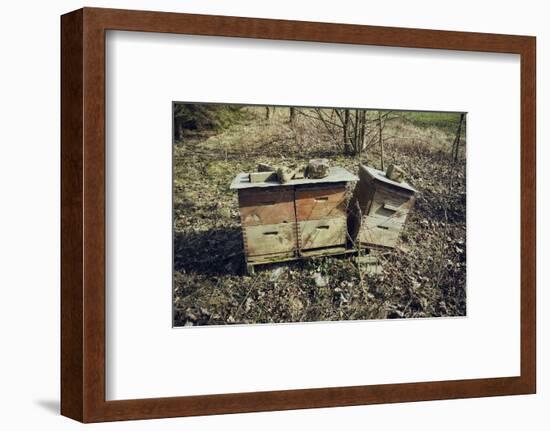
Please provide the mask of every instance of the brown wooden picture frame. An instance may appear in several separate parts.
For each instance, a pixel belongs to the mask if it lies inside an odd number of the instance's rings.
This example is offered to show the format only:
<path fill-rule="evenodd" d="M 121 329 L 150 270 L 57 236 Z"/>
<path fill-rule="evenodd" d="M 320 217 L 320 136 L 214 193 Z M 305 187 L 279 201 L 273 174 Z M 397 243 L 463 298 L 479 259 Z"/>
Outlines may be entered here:
<path fill-rule="evenodd" d="M 83 422 L 90 422 L 310 408 L 536 393 L 536 277 L 536 169 L 535 131 L 536 127 L 535 75 L 536 41 L 534 37 L 293 21 L 90 8 L 85 8 L 61 16 L 61 414 Z M 513 377 L 358 386 L 127 400 L 106 401 L 105 335 L 105 35 L 107 30 L 118 30 L 318 42 L 519 54 L 521 58 L 521 375 Z"/>

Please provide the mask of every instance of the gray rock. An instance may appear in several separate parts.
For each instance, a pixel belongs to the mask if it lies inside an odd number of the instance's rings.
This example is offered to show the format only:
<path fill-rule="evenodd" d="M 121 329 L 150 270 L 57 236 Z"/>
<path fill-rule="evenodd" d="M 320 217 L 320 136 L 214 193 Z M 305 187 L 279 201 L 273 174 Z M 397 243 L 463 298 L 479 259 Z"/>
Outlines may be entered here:
<path fill-rule="evenodd" d="M 405 172 L 400 166 L 391 164 L 387 169 L 386 173 L 386 177 L 392 181 L 401 182 L 403 181 L 405 176 Z"/>
<path fill-rule="evenodd" d="M 323 277 L 320 273 L 316 273 L 313 275 L 313 279 L 317 287 L 326 287 L 328 283 L 328 282 L 327 278 Z"/>
<path fill-rule="evenodd" d="M 270 275 L 270 281 L 273 282 L 274 282 L 279 279 L 279 278 L 283 273 L 285 269 L 284 267 L 280 267 L 275 269 L 274 269 Z"/>
<path fill-rule="evenodd" d="M 276 170 L 274 167 L 268 164 L 264 163 L 259 163 L 258 166 L 257 171 L 260 172 L 272 172 Z"/>
<path fill-rule="evenodd" d="M 295 170 L 291 168 L 282 166 L 277 169 L 277 175 L 281 183 L 286 183 L 290 181 L 293 177 L 295 172 Z"/>
<path fill-rule="evenodd" d="M 293 178 L 296 179 L 304 179 L 305 177 L 306 166 L 302 166 L 297 169 L 296 170 Z"/>
<path fill-rule="evenodd" d="M 323 178 L 327 176 L 329 172 L 329 163 L 327 159 L 313 159 L 309 161 L 307 169 L 307 178 L 318 179 Z"/>

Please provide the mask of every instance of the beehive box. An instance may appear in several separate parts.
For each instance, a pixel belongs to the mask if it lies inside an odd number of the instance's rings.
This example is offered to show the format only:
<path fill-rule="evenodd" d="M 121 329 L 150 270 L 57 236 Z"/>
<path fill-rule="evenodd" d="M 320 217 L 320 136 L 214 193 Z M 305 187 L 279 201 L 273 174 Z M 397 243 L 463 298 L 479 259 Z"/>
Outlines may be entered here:
<path fill-rule="evenodd" d="M 295 220 L 294 192 L 293 187 L 277 186 L 266 188 L 257 187 L 238 190 L 239 206 L 245 254 L 249 260 L 269 260 L 277 257 L 281 258 L 294 256 L 297 242 Z"/>
<path fill-rule="evenodd" d="M 385 172 L 360 164 L 359 173 L 359 181 L 354 192 L 348 222 L 350 236 L 354 242 L 366 247 L 394 248 L 402 231 L 408 215 L 414 205 L 416 190 L 406 183 L 393 181 L 386 177 Z"/>
<path fill-rule="evenodd" d="M 347 205 L 346 186 L 349 181 L 356 181 L 357 177 L 343 168 L 332 167 L 327 177 L 320 179 L 295 179 L 282 184 L 275 180 L 260 182 L 251 182 L 249 174 L 241 172 L 232 183 L 231 188 L 238 191 L 239 208 L 242 228 L 245 258 L 248 271 L 256 264 L 296 259 L 303 257 L 334 253 L 345 251 L 347 239 Z"/>
<path fill-rule="evenodd" d="M 300 251 L 342 246 L 346 244 L 347 229 L 346 222 L 346 183 L 341 183 L 306 185 L 295 186 L 295 200 L 297 229 L 298 249 Z"/>

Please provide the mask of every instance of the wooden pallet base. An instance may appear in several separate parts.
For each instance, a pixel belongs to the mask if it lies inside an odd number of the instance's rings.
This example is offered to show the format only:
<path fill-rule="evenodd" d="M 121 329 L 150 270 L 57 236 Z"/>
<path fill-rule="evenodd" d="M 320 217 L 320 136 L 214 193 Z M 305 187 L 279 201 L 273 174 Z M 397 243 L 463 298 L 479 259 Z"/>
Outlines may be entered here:
<path fill-rule="evenodd" d="M 390 251 L 396 248 L 394 247 L 386 246 L 382 245 L 363 242 L 360 243 L 361 250 L 362 249 L 364 249 L 376 251 Z"/>
<path fill-rule="evenodd" d="M 294 254 L 278 255 L 270 255 L 250 257 L 246 262 L 246 270 L 247 274 L 252 275 L 256 266 L 261 265 L 308 259 L 318 257 L 341 255 L 351 255 L 357 253 L 357 249 L 351 248 L 347 248 L 343 246 L 331 247 L 318 249 L 304 250 L 300 251 L 298 255 Z"/>

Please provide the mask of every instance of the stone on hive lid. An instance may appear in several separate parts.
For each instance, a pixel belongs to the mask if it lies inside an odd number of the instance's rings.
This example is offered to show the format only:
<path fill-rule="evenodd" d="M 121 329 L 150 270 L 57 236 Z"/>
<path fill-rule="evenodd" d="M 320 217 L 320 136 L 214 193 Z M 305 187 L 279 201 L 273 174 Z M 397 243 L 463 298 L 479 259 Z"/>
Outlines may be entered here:
<path fill-rule="evenodd" d="M 272 166 L 266 163 L 259 163 L 258 166 L 257 171 L 260 172 L 273 172 L 277 169 Z"/>
<path fill-rule="evenodd" d="M 299 167 L 295 171 L 293 179 L 304 179 L 305 177 L 305 173 L 307 166 L 303 166 L 303 165 Z"/>
<path fill-rule="evenodd" d="M 329 172 L 329 163 L 327 159 L 313 159 L 309 161 L 307 169 L 307 178 L 318 179 L 323 178 L 327 176 Z"/>
<path fill-rule="evenodd" d="M 293 177 L 295 173 L 295 169 L 283 166 L 282 166 L 277 169 L 277 174 L 278 178 L 281 183 L 286 183 L 290 181 Z"/>
<path fill-rule="evenodd" d="M 250 178 L 250 183 L 260 183 L 268 181 L 277 181 L 278 179 L 276 172 L 267 171 L 261 172 L 252 172 L 249 174 Z"/>
<path fill-rule="evenodd" d="M 398 182 L 404 182 L 405 172 L 400 166 L 391 164 L 387 169 L 386 173 L 386 177 L 390 179 L 391 180 Z"/>

